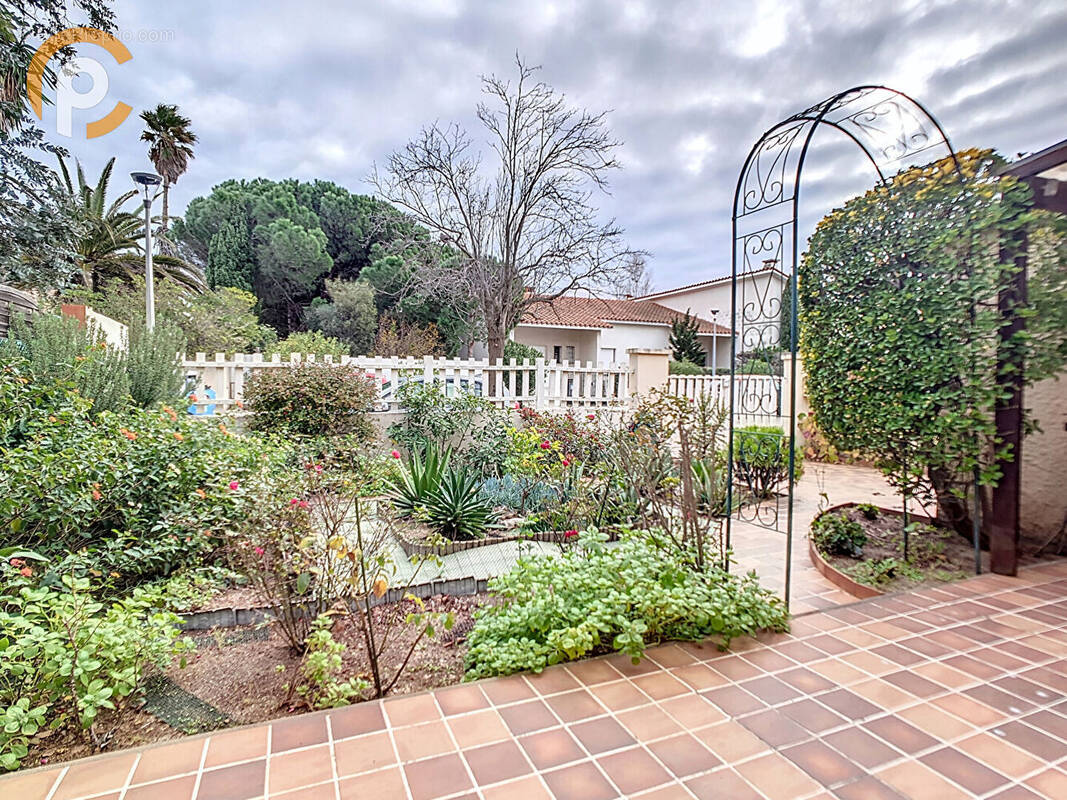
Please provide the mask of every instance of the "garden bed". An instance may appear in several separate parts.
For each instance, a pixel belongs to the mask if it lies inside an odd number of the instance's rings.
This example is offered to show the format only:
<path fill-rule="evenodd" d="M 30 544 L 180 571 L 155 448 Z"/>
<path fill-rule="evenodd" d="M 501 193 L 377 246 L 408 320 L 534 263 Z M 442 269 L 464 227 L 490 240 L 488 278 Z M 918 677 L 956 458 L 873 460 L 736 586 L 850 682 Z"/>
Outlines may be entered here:
<path fill-rule="evenodd" d="M 170 685 L 200 701 L 228 720 L 222 726 L 251 724 L 309 711 L 285 687 L 298 673 L 300 657 L 292 653 L 285 640 L 273 626 L 248 626 L 240 628 L 190 633 L 197 645 L 183 670 L 176 662 L 165 672 Z M 141 707 L 102 714 L 98 727 L 107 738 L 101 749 L 73 728 L 35 738 L 23 766 L 31 767 L 94 755 L 102 749 L 115 750 L 170 740 L 203 730 L 192 717 L 174 727 Z M 461 597 L 435 596 L 425 601 L 427 611 L 455 613 L 455 626 L 446 637 L 425 638 L 417 645 L 410 662 L 389 696 L 414 693 L 462 682 L 466 649 L 464 638 L 471 626 L 473 610 L 488 600 L 485 594 Z M 347 646 L 343 662 L 348 676 L 369 676 L 360 633 L 352 616 L 338 617 L 333 630 L 335 640 Z M 412 602 L 406 601 L 374 609 L 376 615 L 405 615 L 415 609 Z M 394 647 L 386 654 L 385 668 L 391 671 L 407 648 Z"/>
<path fill-rule="evenodd" d="M 857 597 L 866 597 L 942 584 L 974 575 L 974 545 L 954 531 L 939 525 L 925 515 L 909 514 L 909 522 L 917 525 L 908 536 L 908 561 L 903 558 L 904 525 L 902 512 L 863 504 L 843 504 L 824 511 L 813 520 L 809 544 L 813 565 L 832 582 Z M 832 516 L 843 517 L 849 530 L 860 531 L 864 540 L 859 557 L 830 552 L 817 545 L 819 528 Z M 982 553 L 983 570 L 987 568 L 988 554 Z"/>

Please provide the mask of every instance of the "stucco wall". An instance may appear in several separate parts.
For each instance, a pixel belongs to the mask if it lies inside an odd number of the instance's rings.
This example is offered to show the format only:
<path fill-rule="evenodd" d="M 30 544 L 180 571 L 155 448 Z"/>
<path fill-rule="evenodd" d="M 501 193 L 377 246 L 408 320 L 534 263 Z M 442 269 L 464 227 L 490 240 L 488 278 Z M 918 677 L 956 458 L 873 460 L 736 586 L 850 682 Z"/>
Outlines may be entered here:
<path fill-rule="evenodd" d="M 561 360 L 569 360 L 566 355 L 566 347 L 570 346 L 575 348 L 575 361 L 598 361 L 598 338 L 600 331 L 562 328 L 554 328 L 519 325 L 514 330 L 513 337 L 516 342 L 543 349 L 547 360 L 553 360 L 553 348 L 560 345 L 562 352 Z"/>
<path fill-rule="evenodd" d="M 642 325 L 618 323 L 612 323 L 612 327 L 602 330 L 600 338 L 600 349 L 615 348 L 615 363 L 628 363 L 629 359 L 627 349 L 653 350 L 668 349 L 671 326 L 663 325 Z"/>
<path fill-rule="evenodd" d="M 1021 527 L 1025 533 L 1047 537 L 1059 531 L 1067 518 L 1067 493 L 1064 489 L 1064 479 L 1067 474 L 1067 371 L 1058 378 L 1043 381 L 1026 390 L 1024 401 L 1041 427 L 1041 432 L 1027 436 L 1022 445 Z"/>

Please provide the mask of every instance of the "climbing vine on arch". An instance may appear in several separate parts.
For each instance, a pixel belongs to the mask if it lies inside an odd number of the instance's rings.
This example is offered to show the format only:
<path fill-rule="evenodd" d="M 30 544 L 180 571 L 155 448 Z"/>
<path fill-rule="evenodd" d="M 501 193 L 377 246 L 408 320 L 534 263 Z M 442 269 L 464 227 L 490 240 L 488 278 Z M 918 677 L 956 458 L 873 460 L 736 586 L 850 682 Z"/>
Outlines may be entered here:
<path fill-rule="evenodd" d="M 1065 241 L 1063 221 L 1033 210 L 1029 187 L 998 172 L 1004 162 L 989 149 L 958 153 L 959 173 L 951 158 L 907 170 L 831 213 L 819 224 L 798 271 L 800 346 L 807 373 L 807 393 L 821 428 L 835 447 L 869 453 L 895 488 L 908 495 L 933 491 L 941 511 L 952 510 L 955 524 L 966 505 L 960 502 L 976 474 L 979 485 L 994 486 L 1000 477 L 997 458 L 1011 456 L 995 432 L 994 408 L 1004 389 L 998 383 L 997 341 L 1003 319 L 997 308 L 998 293 L 1011 285 L 1018 269 L 1014 256 L 1029 241 L 1041 244 L 1030 249 L 1031 302 L 1017 310 L 1027 317 L 1027 331 L 1009 343 L 1026 359 L 1028 383 L 1056 373 L 1065 364 L 1064 299 Z"/>

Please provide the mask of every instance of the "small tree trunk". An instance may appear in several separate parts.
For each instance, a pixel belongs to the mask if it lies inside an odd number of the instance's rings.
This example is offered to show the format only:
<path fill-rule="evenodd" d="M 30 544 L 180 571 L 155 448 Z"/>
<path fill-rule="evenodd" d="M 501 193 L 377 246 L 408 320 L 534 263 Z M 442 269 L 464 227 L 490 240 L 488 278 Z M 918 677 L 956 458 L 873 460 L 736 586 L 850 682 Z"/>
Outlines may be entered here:
<path fill-rule="evenodd" d="M 168 226 L 169 204 L 169 181 L 165 176 L 163 182 L 162 207 L 162 220 L 160 230 L 161 233 L 166 233 Z"/>
<path fill-rule="evenodd" d="M 502 329 L 497 326 L 490 326 L 487 333 L 487 339 L 488 357 L 491 364 L 495 363 L 497 359 L 502 359 L 504 355 L 504 351 L 506 336 Z M 497 395 L 498 373 L 491 371 L 488 374 L 488 385 L 487 390 L 490 397 Z"/>

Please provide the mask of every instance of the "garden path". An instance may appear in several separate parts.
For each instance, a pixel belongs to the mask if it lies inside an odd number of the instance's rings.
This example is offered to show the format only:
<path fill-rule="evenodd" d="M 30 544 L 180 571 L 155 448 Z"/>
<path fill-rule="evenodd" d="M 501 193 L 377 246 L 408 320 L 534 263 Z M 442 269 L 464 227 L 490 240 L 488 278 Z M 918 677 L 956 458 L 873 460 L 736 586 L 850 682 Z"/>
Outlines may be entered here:
<path fill-rule="evenodd" d="M 0 796 L 28 800 L 360 800 L 427 800 L 559 798 L 563 800 L 706 798 L 741 800 L 958 800 L 1050 800 L 1067 797 L 1067 560 L 1026 567 L 1017 578 L 987 575 L 931 589 L 854 603 L 794 619 L 792 633 L 738 640 L 728 654 L 709 644 L 669 644 L 652 649 L 638 666 L 619 655 L 552 667 L 538 675 L 516 675 L 275 721 L 0 777 Z"/>

